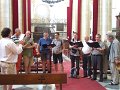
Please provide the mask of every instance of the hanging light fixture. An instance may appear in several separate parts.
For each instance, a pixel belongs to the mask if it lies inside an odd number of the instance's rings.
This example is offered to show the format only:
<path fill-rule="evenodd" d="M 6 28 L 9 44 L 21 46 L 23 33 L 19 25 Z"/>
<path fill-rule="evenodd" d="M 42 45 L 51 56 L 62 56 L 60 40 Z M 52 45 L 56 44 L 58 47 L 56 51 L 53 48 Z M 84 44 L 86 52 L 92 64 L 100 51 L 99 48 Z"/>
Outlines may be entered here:
<path fill-rule="evenodd" d="M 41 0 L 46 3 L 48 3 L 51 7 L 56 3 L 58 3 L 65 0 Z"/>

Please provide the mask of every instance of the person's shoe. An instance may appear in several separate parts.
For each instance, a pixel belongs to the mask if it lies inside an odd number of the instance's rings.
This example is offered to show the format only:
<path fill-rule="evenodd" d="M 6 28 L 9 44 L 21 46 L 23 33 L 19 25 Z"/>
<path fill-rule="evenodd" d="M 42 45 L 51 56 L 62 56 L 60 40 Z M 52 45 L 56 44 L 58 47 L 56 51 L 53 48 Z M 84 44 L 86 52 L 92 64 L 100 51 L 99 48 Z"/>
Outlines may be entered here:
<path fill-rule="evenodd" d="M 68 78 L 73 78 L 70 76 L 68 76 Z"/>
<path fill-rule="evenodd" d="M 82 78 L 86 78 L 88 76 L 82 76 Z"/>
<path fill-rule="evenodd" d="M 48 71 L 48 73 L 51 73 L 51 71 Z"/>
<path fill-rule="evenodd" d="M 77 74 L 76 79 L 79 79 L 81 77 L 78 75 Z"/>
<path fill-rule="evenodd" d="M 118 83 L 114 83 L 113 82 L 109 83 L 109 85 L 118 85 Z"/>
<path fill-rule="evenodd" d="M 68 77 L 69 78 L 75 78 L 70 75 Z"/>
<path fill-rule="evenodd" d="M 99 82 L 103 82 L 103 79 L 100 79 Z"/>
<path fill-rule="evenodd" d="M 91 80 L 96 80 L 96 78 L 91 78 Z"/>
<path fill-rule="evenodd" d="M 89 79 L 92 77 L 90 76 L 86 77 Z"/>

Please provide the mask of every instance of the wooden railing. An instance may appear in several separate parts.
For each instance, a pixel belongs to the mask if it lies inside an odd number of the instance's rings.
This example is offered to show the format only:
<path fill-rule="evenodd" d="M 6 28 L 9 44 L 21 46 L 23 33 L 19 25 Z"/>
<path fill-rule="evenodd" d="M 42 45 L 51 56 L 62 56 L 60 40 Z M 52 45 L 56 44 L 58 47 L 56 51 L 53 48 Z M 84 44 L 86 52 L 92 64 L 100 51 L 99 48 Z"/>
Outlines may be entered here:
<path fill-rule="evenodd" d="M 19 85 L 23 84 L 21 85 L 32 84 L 60 84 L 60 90 L 62 90 L 62 84 L 68 83 L 67 82 L 67 74 L 65 73 L 57 74 L 53 74 L 47 73 L 49 74 L 44 74 L 40 73 L 42 74 L 38 73 L 40 74 L 5 74 L 7 75 L 0 74 L 0 85 Z"/>

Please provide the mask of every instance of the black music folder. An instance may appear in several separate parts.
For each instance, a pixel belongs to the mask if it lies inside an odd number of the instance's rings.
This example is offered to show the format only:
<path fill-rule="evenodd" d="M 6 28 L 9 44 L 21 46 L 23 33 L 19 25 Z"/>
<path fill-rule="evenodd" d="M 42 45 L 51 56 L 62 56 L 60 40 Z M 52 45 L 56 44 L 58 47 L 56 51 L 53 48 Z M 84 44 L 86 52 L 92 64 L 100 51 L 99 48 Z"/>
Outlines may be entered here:
<path fill-rule="evenodd" d="M 42 48 L 47 48 L 48 46 L 55 47 L 57 45 L 53 44 L 48 44 L 50 45 L 46 44 L 41 45 L 44 47 Z"/>
<path fill-rule="evenodd" d="M 88 46 L 94 48 L 100 48 L 100 46 L 98 42 L 87 42 Z"/>
<path fill-rule="evenodd" d="M 69 42 L 69 43 L 71 46 L 76 45 L 79 47 L 83 47 L 83 43 L 81 41 L 79 42 L 80 41 L 73 43 L 74 42 Z"/>

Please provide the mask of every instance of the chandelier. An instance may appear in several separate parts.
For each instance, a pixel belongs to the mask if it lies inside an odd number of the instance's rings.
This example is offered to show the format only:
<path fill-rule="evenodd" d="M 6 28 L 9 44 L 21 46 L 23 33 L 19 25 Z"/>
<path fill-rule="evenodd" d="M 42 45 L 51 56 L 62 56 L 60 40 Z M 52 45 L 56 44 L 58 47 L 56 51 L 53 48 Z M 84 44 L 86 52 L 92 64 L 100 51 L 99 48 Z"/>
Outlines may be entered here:
<path fill-rule="evenodd" d="M 52 8 L 53 4 L 58 3 L 62 1 L 65 1 L 63 0 L 42 0 L 42 2 L 48 3 Z"/>

